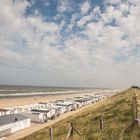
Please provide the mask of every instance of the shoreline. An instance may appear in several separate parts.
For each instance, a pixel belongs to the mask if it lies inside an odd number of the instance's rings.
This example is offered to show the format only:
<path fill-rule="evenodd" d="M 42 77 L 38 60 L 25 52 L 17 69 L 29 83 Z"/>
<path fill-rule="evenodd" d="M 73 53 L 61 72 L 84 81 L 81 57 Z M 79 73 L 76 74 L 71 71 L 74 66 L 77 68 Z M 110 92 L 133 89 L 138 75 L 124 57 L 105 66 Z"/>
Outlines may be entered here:
<path fill-rule="evenodd" d="M 36 97 L 51 96 L 63 95 L 76 94 L 83 93 L 92 92 L 96 92 L 94 91 L 66 91 L 64 92 L 52 92 L 48 93 L 44 92 L 45 93 L 41 92 L 42 93 L 38 92 L 32 93 L 33 92 L 25 93 L 16 93 L 13 95 L 14 94 L 10 94 L 4 95 L 5 94 L 0 94 L 0 100 L 6 99 L 21 98 Z"/>

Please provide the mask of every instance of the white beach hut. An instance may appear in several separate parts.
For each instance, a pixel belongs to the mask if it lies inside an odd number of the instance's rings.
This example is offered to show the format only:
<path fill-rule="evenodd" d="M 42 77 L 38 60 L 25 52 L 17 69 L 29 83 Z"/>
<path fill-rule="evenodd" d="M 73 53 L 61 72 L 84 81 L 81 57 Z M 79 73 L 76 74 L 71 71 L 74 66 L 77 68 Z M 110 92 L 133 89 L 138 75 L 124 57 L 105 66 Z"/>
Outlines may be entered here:
<path fill-rule="evenodd" d="M 23 114 L 29 117 L 30 117 L 31 121 L 34 122 L 40 123 L 44 123 L 48 121 L 48 118 L 43 114 L 45 113 L 35 112 L 26 112 Z"/>
<path fill-rule="evenodd" d="M 20 114 L 9 114 L 11 115 L 0 116 L 0 137 L 2 137 L 6 135 L 10 134 L 22 129 L 26 128 L 30 126 L 30 118 L 24 115 Z"/>
<path fill-rule="evenodd" d="M 10 110 L 6 109 L 0 109 L 0 116 L 2 116 L 10 114 Z"/>
<path fill-rule="evenodd" d="M 30 111 L 33 112 L 45 114 L 43 115 L 45 116 L 49 119 L 53 119 L 55 116 L 55 110 L 50 109 L 52 110 L 44 109 L 34 109 Z"/>

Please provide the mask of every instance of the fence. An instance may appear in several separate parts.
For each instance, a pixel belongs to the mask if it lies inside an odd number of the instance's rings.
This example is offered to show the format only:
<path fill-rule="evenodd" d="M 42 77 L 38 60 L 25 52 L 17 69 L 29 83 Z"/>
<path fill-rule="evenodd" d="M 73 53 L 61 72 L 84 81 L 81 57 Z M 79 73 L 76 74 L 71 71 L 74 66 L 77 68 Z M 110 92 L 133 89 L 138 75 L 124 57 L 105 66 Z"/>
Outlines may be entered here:
<path fill-rule="evenodd" d="M 139 127 L 140 125 L 139 113 L 138 106 L 138 99 L 136 91 L 136 88 L 134 91 L 134 98 L 133 96 L 134 104 L 134 121 Z"/>
<path fill-rule="evenodd" d="M 74 135 L 74 131 L 75 132 L 81 137 L 82 140 L 83 138 L 83 136 L 81 132 L 79 132 L 81 131 L 77 129 L 73 122 L 71 122 L 70 125 L 70 127 L 67 133 L 66 140 L 70 140 Z M 104 126 L 103 115 L 102 115 L 98 118 L 99 120 L 99 125 L 101 132 L 103 130 Z M 53 132 L 53 128 L 49 128 L 49 138 L 50 140 L 54 140 Z"/>
<path fill-rule="evenodd" d="M 138 107 L 138 99 L 136 90 L 134 90 L 133 102 L 134 106 L 134 123 L 139 126 L 140 126 L 139 112 Z M 73 137 L 75 133 L 73 132 L 76 132 L 81 138 L 81 140 L 83 140 L 84 135 L 83 137 L 83 135 L 78 128 L 77 129 L 73 122 L 70 123 L 70 128 L 68 130 L 65 140 L 69 140 L 73 138 L 71 137 Z M 104 118 L 102 114 L 98 117 L 97 117 L 99 124 L 100 131 L 103 131 L 105 126 L 104 125 Z M 54 140 L 53 132 L 53 128 L 49 128 L 49 140 Z M 122 136 L 123 132 L 127 129 L 125 128 L 124 128 L 121 134 Z"/>

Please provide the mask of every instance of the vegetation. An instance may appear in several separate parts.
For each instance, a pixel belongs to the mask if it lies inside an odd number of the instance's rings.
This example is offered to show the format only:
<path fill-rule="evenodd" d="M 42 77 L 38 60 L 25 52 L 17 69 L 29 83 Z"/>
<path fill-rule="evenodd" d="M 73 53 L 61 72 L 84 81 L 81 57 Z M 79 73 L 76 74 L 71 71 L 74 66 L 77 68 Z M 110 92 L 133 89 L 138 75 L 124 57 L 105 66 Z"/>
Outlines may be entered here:
<path fill-rule="evenodd" d="M 76 133 L 74 131 L 74 134 L 72 138 L 72 140 L 140 140 L 140 127 L 134 123 L 135 110 L 134 107 L 134 93 L 135 89 L 138 93 L 140 93 L 139 89 L 137 89 L 132 88 L 128 90 L 103 101 L 99 102 L 88 108 L 84 109 L 79 113 L 73 116 L 68 117 L 68 118 L 53 125 L 52 127 L 54 131 L 54 140 L 66 140 L 66 138 L 70 125 L 71 122 L 73 122 L 76 128 L 82 133 L 82 137 L 81 137 Z M 37 132 L 34 133 L 22 139 L 23 140 L 49 140 L 49 129 L 50 128 L 46 127 Z M 102 114 L 104 122 L 103 130 L 100 130 L 99 119 Z M 140 95 L 137 94 L 139 99 Z"/>

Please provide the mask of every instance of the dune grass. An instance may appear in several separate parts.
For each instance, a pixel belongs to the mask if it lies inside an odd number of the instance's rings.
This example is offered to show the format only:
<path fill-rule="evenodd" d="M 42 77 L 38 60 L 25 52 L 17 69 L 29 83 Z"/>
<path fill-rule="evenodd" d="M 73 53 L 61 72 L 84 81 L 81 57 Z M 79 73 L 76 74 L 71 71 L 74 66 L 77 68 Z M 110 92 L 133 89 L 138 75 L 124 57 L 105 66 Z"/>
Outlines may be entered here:
<path fill-rule="evenodd" d="M 136 125 L 134 123 L 134 102 L 133 104 L 134 89 L 130 89 L 126 91 L 103 101 L 99 102 L 88 108 L 84 109 L 79 113 L 75 114 L 77 115 L 69 116 L 68 118 L 58 122 L 51 126 L 53 128 L 54 132 L 54 140 L 66 140 L 66 138 L 70 125 L 71 122 L 73 122 L 75 126 L 82 134 L 82 136 L 77 135 L 75 132 L 71 140 L 140 140 L 140 128 Z M 50 128 L 46 127 L 37 132 L 34 133 L 20 140 L 49 140 L 49 129 Z M 103 130 L 100 130 L 99 121 L 99 119 L 101 115 L 103 115 L 104 125 Z M 140 98 L 140 96 L 138 93 L 140 93 L 138 89 L 137 91 L 138 98 Z"/>

